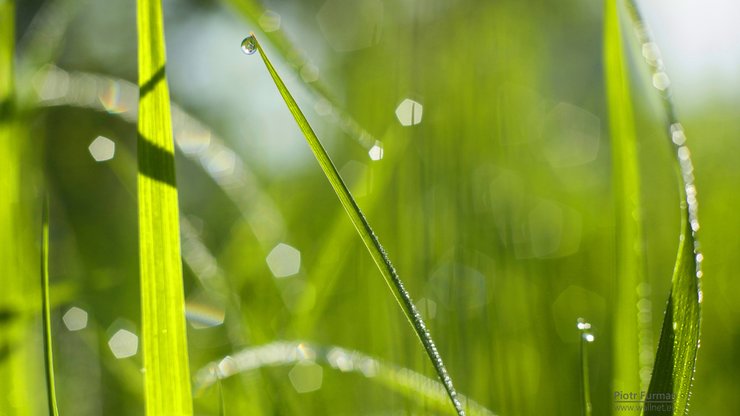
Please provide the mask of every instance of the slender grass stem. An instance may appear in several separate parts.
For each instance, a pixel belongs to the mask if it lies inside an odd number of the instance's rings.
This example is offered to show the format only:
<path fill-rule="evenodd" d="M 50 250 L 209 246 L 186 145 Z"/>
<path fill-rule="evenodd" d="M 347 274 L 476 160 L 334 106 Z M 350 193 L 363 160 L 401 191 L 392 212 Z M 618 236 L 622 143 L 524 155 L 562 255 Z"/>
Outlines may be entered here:
<path fill-rule="evenodd" d="M 310 147 L 334 191 L 393 294 L 422 344 L 434 367 L 458 415 L 464 415 L 465 411 L 458 398 L 451 379 L 433 340 L 422 318 L 384 249 L 348 189 L 326 151 L 292 96 L 268 58 L 262 47 L 252 32 L 250 38 L 253 42 L 253 46 L 259 53 L 287 106 L 303 133 Z"/>
<path fill-rule="evenodd" d="M 49 279 L 49 210 L 48 199 L 44 199 L 42 211 L 41 258 L 41 274 L 42 316 L 44 331 L 44 353 L 46 372 L 47 395 L 50 412 L 53 416 L 58 416 L 59 414 L 57 403 L 54 370 L 54 366 L 50 312 Z"/>

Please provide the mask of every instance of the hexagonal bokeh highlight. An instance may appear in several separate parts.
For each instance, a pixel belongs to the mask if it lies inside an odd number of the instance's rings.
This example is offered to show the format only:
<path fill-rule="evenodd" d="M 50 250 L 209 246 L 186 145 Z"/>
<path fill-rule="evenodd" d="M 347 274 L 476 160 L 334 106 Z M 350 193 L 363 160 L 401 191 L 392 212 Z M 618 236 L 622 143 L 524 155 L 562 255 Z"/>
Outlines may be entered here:
<path fill-rule="evenodd" d="M 318 12 L 316 17 L 320 28 L 327 41 L 333 49 L 339 52 L 349 52 L 369 47 L 379 42 L 382 25 L 383 7 L 381 0 L 327 0 Z"/>
<path fill-rule="evenodd" d="M 376 161 L 380 160 L 382 159 L 384 154 L 384 150 L 382 146 L 382 142 L 376 141 L 374 145 L 372 147 L 368 152 L 368 154 L 371 160 Z"/>
<path fill-rule="evenodd" d="M 580 247 L 582 223 L 580 212 L 566 206 L 549 200 L 539 200 L 529 213 L 529 236 L 531 255 L 535 257 L 544 258 L 560 257 L 572 254 L 578 251 Z"/>
<path fill-rule="evenodd" d="M 99 136 L 91 142 L 88 148 L 91 155 L 97 162 L 101 162 L 105 161 L 110 160 L 114 157 L 115 153 L 115 143 L 111 140 L 103 136 Z"/>
<path fill-rule="evenodd" d="M 119 359 L 130 357 L 136 354 L 138 350 L 138 336 L 128 330 L 120 329 L 109 339 L 108 344 L 114 356 Z"/>
<path fill-rule="evenodd" d="M 420 300 L 416 302 L 415 306 L 425 319 L 434 319 L 436 316 L 437 308 L 437 304 L 433 300 L 425 298 L 421 298 Z"/>
<path fill-rule="evenodd" d="M 600 143 L 600 121 L 597 116 L 579 107 L 567 103 L 561 102 L 545 117 L 543 132 L 543 151 L 545 157 L 553 167 L 566 167 L 582 165 L 596 159 Z"/>
<path fill-rule="evenodd" d="M 86 328 L 88 320 L 88 313 L 84 310 L 80 308 L 76 307 L 72 307 L 63 315 L 62 319 L 65 325 L 69 331 L 78 331 Z"/>
<path fill-rule="evenodd" d="M 258 22 L 263 31 L 267 32 L 271 32 L 279 30 L 281 25 L 281 16 L 277 13 L 270 10 L 266 10 L 259 18 Z"/>
<path fill-rule="evenodd" d="M 289 372 L 289 378 L 295 390 L 299 393 L 306 393 L 315 391 L 321 388 L 323 379 L 323 369 L 318 365 L 312 361 L 304 361 L 296 364 Z"/>
<path fill-rule="evenodd" d="M 409 126 L 421 123 L 423 111 L 423 107 L 420 103 L 406 97 L 397 107 L 395 113 L 397 118 L 402 126 Z"/>
<path fill-rule="evenodd" d="M 291 276 L 297 274 L 300 268 L 301 255 L 299 250 L 287 244 L 280 243 L 271 250 L 266 259 L 268 266 L 275 277 L 279 278 Z"/>

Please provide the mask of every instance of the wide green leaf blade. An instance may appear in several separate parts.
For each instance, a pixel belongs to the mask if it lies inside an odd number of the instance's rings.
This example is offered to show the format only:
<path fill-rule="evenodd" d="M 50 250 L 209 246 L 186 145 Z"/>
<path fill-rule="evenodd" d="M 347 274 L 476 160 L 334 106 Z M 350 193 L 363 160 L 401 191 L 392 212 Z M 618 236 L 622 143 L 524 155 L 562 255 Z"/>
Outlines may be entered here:
<path fill-rule="evenodd" d="M 670 83 L 656 44 L 651 38 L 646 24 L 633 0 L 628 0 L 626 5 L 641 47 L 651 53 L 643 53 L 655 87 L 660 93 L 666 120 L 666 130 L 676 155 L 680 199 L 681 225 L 677 258 L 674 268 L 670 293 L 664 318 L 652 376 L 648 390 L 643 414 L 648 416 L 659 415 L 683 415 L 687 413 L 699 345 L 700 333 L 702 292 L 700 287 L 702 254 L 700 252 L 696 234 L 699 229 L 697 210 L 697 190 L 695 185 L 694 170 L 683 127 L 679 122 L 671 98 Z"/>
<path fill-rule="evenodd" d="M 287 106 L 307 141 L 319 164 L 355 228 L 407 318 L 414 329 L 433 365 L 456 411 L 460 415 L 466 414 L 458 398 L 451 379 L 448 374 L 442 359 L 423 320 L 378 239 L 339 174 L 336 168 L 305 117 L 255 37 L 253 33 L 249 38 L 245 39 L 247 49 L 256 48 L 265 64 Z"/>
<path fill-rule="evenodd" d="M 147 415 L 192 415 L 192 404 L 185 323 L 185 312 L 180 251 L 178 201 L 175 181 L 174 148 L 171 123 L 169 94 L 165 74 L 165 46 L 161 2 L 157 0 L 139 0 L 137 9 L 139 80 L 138 171 L 139 238 L 142 322 L 142 343 L 144 362 L 145 407 Z"/>
<path fill-rule="evenodd" d="M 645 281 L 639 170 L 636 135 L 630 85 L 619 17 L 619 0 L 606 0 L 604 23 L 604 62 L 606 91 L 609 119 L 609 127 L 612 155 L 613 186 L 616 218 L 616 284 L 613 329 L 613 369 L 612 390 L 616 392 L 643 392 L 649 379 L 640 380 L 640 368 L 653 364 L 644 357 L 652 356 L 652 346 L 648 335 L 651 331 L 649 319 L 638 319 L 638 299 L 642 306 L 647 300 L 638 298 L 639 286 Z M 639 410 L 632 411 L 620 409 L 620 413 L 639 415 Z"/>

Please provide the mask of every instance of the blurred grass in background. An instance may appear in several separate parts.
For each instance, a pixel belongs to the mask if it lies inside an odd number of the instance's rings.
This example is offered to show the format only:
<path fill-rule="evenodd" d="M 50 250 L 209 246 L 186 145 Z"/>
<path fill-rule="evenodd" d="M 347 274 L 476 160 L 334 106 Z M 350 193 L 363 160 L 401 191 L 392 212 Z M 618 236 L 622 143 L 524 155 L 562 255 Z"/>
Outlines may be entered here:
<path fill-rule="evenodd" d="M 616 322 L 616 233 L 602 51 L 602 9 L 599 1 L 339 1 L 265 2 L 267 13 L 249 1 L 164 1 L 165 23 L 181 213 L 190 367 L 193 372 L 240 350 L 282 340 L 305 340 L 324 347 L 341 346 L 432 377 L 434 372 L 352 228 L 258 58 L 242 55 L 238 44 L 251 29 L 257 33 L 383 242 L 428 324 L 459 392 L 501 415 L 575 414 L 581 409 L 578 317 L 591 321 L 595 338 L 589 350 L 593 415 L 612 411 L 612 335 Z M 132 4 L 76 0 L 20 1 L 17 12 L 16 80 L 23 125 L 33 152 L 2 167 L 5 177 L 21 162 L 44 171 L 51 200 L 51 290 L 58 401 L 62 415 L 143 414 L 142 357 L 131 337 L 140 333 L 136 200 L 136 15 Z M 729 87 L 721 94 L 694 95 L 703 90 L 680 76 L 673 86 L 694 159 L 701 209 L 705 296 L 701 347 L 691 405 L 692 414 L 735 414 L 740 408 L 737 387 L 740 307 L 732 298 L 739 288 L 730 271 L 740 267 L 736 189 L 740 183 L 737 106 L 740 91 Z M 313 366 L 295 360 L 230 377 L 222 382 L 226 414 L 356 414 L 437 412 L 438 406 L 360 373 Z M 652 301 L 654 340 L 658 338 L 677 247 L 679 226 L 678 191 L 657 97 L 643 68 L 631 30 L 625 30 L 635 102 L 648 298 Z M 42 382 L 40 337 L 24 343 L 28 373 Z M 219 399 L 216 387 L 195 395 L 195 414 L 217 414 Z M 30 172 L 23 198 L 38 196 L 38 179 Z M 33 249 L 20 238 L 8 247 Z M 666 57 L 669 72 L 683 63 Z M 22 381 L 15 380 L 3 391 L 15 392 Z M 22 223 L 3 223 L 4 233 Z M 668 48 L 673 39 L 657 37 Z M 228 359 L 218 371 L 230 372 Z"/>

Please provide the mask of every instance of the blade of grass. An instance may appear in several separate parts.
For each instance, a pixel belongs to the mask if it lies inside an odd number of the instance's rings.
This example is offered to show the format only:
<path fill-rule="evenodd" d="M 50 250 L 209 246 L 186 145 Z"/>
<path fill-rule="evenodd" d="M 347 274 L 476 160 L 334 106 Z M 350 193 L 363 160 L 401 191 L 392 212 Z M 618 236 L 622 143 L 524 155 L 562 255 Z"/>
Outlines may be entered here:
<path fill-rule="evenodd" d="M 161 2 L 157 0 L 138 0 L 137 7 L 139 73 L 138 178 L 139 234 L 142 323 L 142 342 L 144 361 L 145 406 L 147 415 L 192 415 L 192 406 L 185 322 L 185 311 L 180 250 L 178 201 L 175 181 L 174 148 L 171 123 L 169 94 L 165 74 L 165 45 Z"/>
<path fill-rule="evenodd" d="M 44 354 L 46 370 L 46 377 L 48 401 L 50 412 L 53 416 L 59 416 L 57 404 L 54 374 L 54 365 L 52 343 L 52 337 L 50 313 L 49 278 L 49 211 L 48 200 L 45 199 L 42 210 L 41 260 L 41 272 L 42 316 L 44 331 Z"/>
<path fill-rule="evenodd" d="M 336 168 L 305 117 L 263 50 L 255 36 L 251 34 L 254 44 L 274 81 L 281 95 L 307 141 L 318 162 L 351 221 L 393 294 L 416 333 L 432 363 L 458 415 L 465 415 L 464 411 L 442 359 L 425 324 L 378 239 L 339 174 Z"/>
<path fill-rule="evenodd" d="M 17 120 L 15 70 L 14 62 L 15 52 L 15 28 L 16 2 L 12 0 L 0 1 L 0 165 L 3 169 L 0 179 L 0 311 L 3 316 L 0 331 L 0 405 L 0 414 L 23 415 L 33 414 L 35 404 L 32 400 L 34 374 L 30 372 L 28 365 L 35 350 L 26 347 L 31 335 L 30 318 L 36 311 L 36 279 L 29 280 L 26 260 L 30 260 L 28 243 L 32 237 L 27 235 L 27 230 L 35 229 L 29 223 L 28 210 L 23 201 L 24 190 L 22 179 L 25 139 L 21 125 Z M 28 283 L 32 281 L 33 287 Z"/>
<path fill-rule="evenodd" d="M 271 197 L 264 191 L 253 173 L 217 134 L 177 106 L 176 102 L 171 102 L 173 130 L 182 132 L 181 137 L 189 137 L 185 133 L 193 130 L 197 132 L 208 131 L 210 140 L 209 146 L 194 151 L 180 143 L 184 155 L 203 169 L 233 202 L 250 222 L 250 228 L 254 231 L 266 217 L 275 224 L 278 231 L 267 233 L 254 232 L 254 235 L 265 248 L 271 242 L 273 232 L 282 233 L 282 216 L 272 202 Z M 219 294 L 236 293 L 238 283 L 226 280 L 218 266 L 214 276 L 212 265 L 218 262 L 197 235 L 185 216 L 180 216 L 182 239 L 182 259 L 189 266 L 206 291 L 214 291 Z M 104 93 L 106 84 L 118 86 L 123 97 L 135 97 L 138 88 L 127 81 L 94 73 L 70 72 L 52 66 L 45 74 L 46 82 L 56 83 L 63 78 L 71 91 L 92 90 L 100 94 Z M 267 385 L 261 377 L 251 377 L 243 382 L 245 387 L 256 393 L 248 396 L 233 394 L 229 396 L 229 408 L 242 414 L 269 414 L 275 411 L 270 407 L 267 394 L 257 393 L 255 389 L 263 389 Z M 242 316 L 245 320 L 243 326 L 239 320 L 227 320 L 231 342 L 240 345 L 260 339 L 261 334 L 254 335 L 255 322 L 241 315 L 247 311 L 241 311 L 232 296 L 228 296 L 226 316 Z M 135 197 L 135 186 L 128 183 L 130 161 L 134 160 L 125 147 L 118 147 L 109 166 L 127 193 Z M 236 167 L 231 176 L 216 175 L 207 168 L 209 161 L 223 152 L 236 155 Z M 70 106 L 105 111 L 100 101 L 84 102 L 70 94 L 51 101 L 40 101 L 39 105 L 56 106 Z M 128 122 L 137 122 L 131 111 L 109 114 Z M 55 302 L 65 302 L 73 296 L 56 293 Z M 228 246 L 237 244 L 241 253 L 243 248 L 241 242 L 232 238 Z M 126 98 L 119 104 L 128 110 L 132 106 Z M 251 191 L 248 197 L 244 193 L 245 187 Z M 235 186 L 235 183 L 250 185 Z"/>
<path fill-rule="evenodd" d="M 687 413 L 700 338 L 702 293 L 700 283 L 702 275 L 701 264 L 703 257 L 700 251 L 696 233 L 699 229 L 697 195 L 690 152 L 686 144 L 686 135 L 677 117 L 671 97 L 670 82 L 655 44 L 634 0 L 627 0 L 627 9 L 642 49 L 651 52 L 644 55 L 648 65 L 654 86 L 659 90 L 666 121 L 666 128 L 676 155 L 681 211 L 681 226 L 677 258 L 673 273 L 671 288 L 664 318 L 652 376 L 647 394 L 647 401 L 673 399 L 671 410 L 664 406 L 650 406 L 646 403 L 643 414 L 647 416 L 668 414 L 683 415 Z"/>
<path fill-rule="evenodd" d="M 616 213 L 616 230 L 617 236 L 615 310 L 613 345 L 613 368 L 612 391 L 643 392 L 649 379 L 640 380 L 640 367 L 650 366 L 652 362 L 641 362 L 640 357 L 650 357 L 653 351 L 648 334 L 652 331 L 648 325 L 649 319 L 638 319 L 638 288 L 645 280 L 643 246 L 642 219 L 640 199 L 640 181 L 635 127 L 629 79 L 618 11 L 619 0 L 605 0 L 604 60 L 606 91 L 612 154 L 613 187 Z M 624 410 L 630 414 L 639 414 L 638 410 L 630 411 Z M 646 300 L 639 299 L 643 305 Z M 639 354 L 646 350 L 647 354 Z"/>

